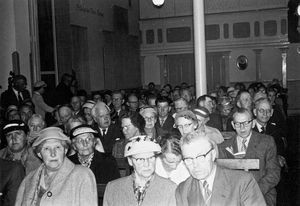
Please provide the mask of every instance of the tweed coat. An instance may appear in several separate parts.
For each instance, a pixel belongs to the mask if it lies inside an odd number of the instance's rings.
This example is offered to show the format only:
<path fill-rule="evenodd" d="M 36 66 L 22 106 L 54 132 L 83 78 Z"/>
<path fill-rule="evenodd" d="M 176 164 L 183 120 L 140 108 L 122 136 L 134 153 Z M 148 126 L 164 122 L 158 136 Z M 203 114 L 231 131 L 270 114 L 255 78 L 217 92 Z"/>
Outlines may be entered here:
<path fill-rule="evenodd" d="M 267 205 L 276 205 L 276 191 L 275 187 L 278 183 L 280 179 L 280 171 L 281 169 L 277 157 L 277 152 L 275 142 L 272 136 L 267 135 L 263 135 L 252 130 L 252 135 L 251 135 L 244 159 L 259 159 L 259 171 L 250 171 L 253 175 L 257 182 L 265 198 Z M 234 157 L 231 153 L 226 150 L 227 147 L 232 148 L 234 153 L 238 152 L 237 145 L 237 140 L 236 135 L 230 139 L 225 141 L 219 145 L 219 158 L 223 158 L 234 159 Z"/>
<path fill-rule="evenodd" d="M 255 205 L 264 206 L 266 205 L 264 198 L 255 180 L 251 174 L 241 171 L 236 171 L 223 168 L 217 166 L 216 174 L 213 185 L 212 191 L 212 195 L 210 201 L 210 206 L 251 206 Z M 180 184 L 176 190 L 176 201 L 178 206 L 206 206 L 205 202 L 204 202 L 200 187 L 199 180 L 191 177 L 185 181 Z"/>
<path fill-rule="evenodd" d="M 133 188 L 133 184 L 132 175 L 125 177 L 121 178 L 108 183 L 104 195 L 103 206 L 131 206 L 138 205 L 137 201 L 135 198 Z M 176 206 L 175 194 L 176 184 L 169 180 L 159 176 L 155 174 L 154 178 L 150 184 L 149 188 L 147 189 L 145 197 L 143 201 L 142 206 Z"/>
<path fill-rule="evenodd" d="M 40 205 L 45 206 L 97 206 L 97 190 L 96 183 L 94 175 L 90 169 L 79 165 L 75 165 L 66 157 L 63 164 L 59 170 L 56 176 L 53 180 L 48 190 L 44 194 L 41 199 Z M 27 175 L 21 184 L 17 195 L 16 202 L 15 206 L 29 206 L 34 205 L 32 203 L 36 188 L 39 183 L 39 175 L 44 166 L 44 164 L 39 167 L 39 168 Z"/>

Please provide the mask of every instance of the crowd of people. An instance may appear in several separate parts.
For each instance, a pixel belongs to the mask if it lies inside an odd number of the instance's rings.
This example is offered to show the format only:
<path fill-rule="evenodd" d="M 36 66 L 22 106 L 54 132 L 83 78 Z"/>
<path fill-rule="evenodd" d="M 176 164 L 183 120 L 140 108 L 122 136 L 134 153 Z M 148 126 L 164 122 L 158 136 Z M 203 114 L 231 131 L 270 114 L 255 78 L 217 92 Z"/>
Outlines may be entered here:
<path fill-rule="evenodd" d="M 32 97 L 26 87 L 27 81 L 24 75 L 15 75 L 9 88 L 1 94 L 0 191 L 0 205 L 98 205 L 97 184 L 106 184 L 103 200 L 104 206 L 136 205 L 218 205 L 276 205 L 277 191 L 281 190 L 282 178 L 287 170 L 286 151 L 287 147 L 286 102 L 279 81 L 273 80 L 268 86 L 258 81 L 246 87 L 243 83 L 237 83 L 232 87 L 219 86 L 212 92 L 196 97 L 194 85 L 183 84 L 173 87 L 168 84 L 159 89 L 153 83 L 149 83 L 147 89 L 119 90 L 88 93 L 83 90 L 71 91 L 72 75 L 64 74 L 60 83 L 53 91 L 47 90 L 47 84 L 43 81 L 39 81 L 34 84 Z M 218 165 L 216 159 L 259 159 L 259 170 L 241 171 L 231 170 Z M 129 176 L 120 175 L 118 159 L 126 159 L 131 172 Z"/>

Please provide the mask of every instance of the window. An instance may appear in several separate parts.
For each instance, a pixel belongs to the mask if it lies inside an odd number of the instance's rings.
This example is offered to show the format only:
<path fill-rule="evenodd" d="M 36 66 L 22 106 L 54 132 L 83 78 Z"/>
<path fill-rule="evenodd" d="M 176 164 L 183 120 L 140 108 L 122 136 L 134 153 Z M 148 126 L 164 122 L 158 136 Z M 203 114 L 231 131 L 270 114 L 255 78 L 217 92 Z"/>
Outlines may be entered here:
<path fill-rule="evenodd" d="M 213 24 L 215 25 L 206 25 L 205 28 L 205 36 L 206 40 L 216 40 L 220 38 L 220 29 L 218 24 Z"/>
<path fill-rule="evenodd" d="M 236 38 L 246 38 L 250 37 L 250 23 L 248 22 L 242 22 L 240 23 L 234 23 L 233 26 L 233 37 Z"/>
<path fill-rule="evenodd" d="M 267 36 L 275 36 L 277 33 L 277 22 L 274 20 L 268 20 L 270 21 L 265 21 L 264 24 L 264 35 Z"/>
<path fill-rule="evenodd" d="M 158 29 L 157 32 L 158 39 L 158 43 L 162 43 L 163 41 L 162 33 L 162 29 Z"/>
<path fill-rule="evenodd" d="M 224 36 L 225 39 L 228 39 L 229 37 L 229 26 L 226 22 L 226 24 L 223 24 Z"/>
<path fill-rule="evenodd" d="M 281 34 L 287 34 L 287 23 L 286 19 L 282 19 L 281 22 Z"/>
<path fill-rule="evenodd" d="M 260 35 L 260 25 L 258 21 L 257 20 L 254 24 L 254 33 L 255 37 L 261 36 Z"/>
<path fill-rule="evenodd" d="M 154 42 L 154 31 L 152 30 L 146 30 L 146 43 L 149 44 L 153 44 Z"/>
<path fill-rule="evenodd" d="M 167 42 L 171 43 L 178 42 L 184 42 L 191 41 L 191 28 L 189 27 L 180 27 L 176 28 L 168 28 L 167 31 Z"/>

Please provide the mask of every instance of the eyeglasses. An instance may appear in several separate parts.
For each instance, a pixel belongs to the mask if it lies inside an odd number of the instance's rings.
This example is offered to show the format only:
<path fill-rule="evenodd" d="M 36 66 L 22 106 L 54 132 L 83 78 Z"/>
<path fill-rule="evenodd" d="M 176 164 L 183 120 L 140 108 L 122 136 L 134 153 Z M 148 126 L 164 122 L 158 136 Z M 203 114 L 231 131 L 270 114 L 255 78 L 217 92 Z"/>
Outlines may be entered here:
<path fill-rule="evenodd" d="M 144 117 L 145 121 L 154 121 L 155 119 L 155 117 L 153 116 L 151 117 Z"/>
<path fill-rule="evenodd" d="M 258 109 L 257 111 L 262 114 L 270 115 L 272 111 L 270 110 L 272 109 L 265 109 L 267 110 L 260 108 L 262 109 Z"/>
<path fill-rule="evenodd" d="M 193 158 L 191 157 L 183 158 L 183 162 L 184 161 L 186 165 L 190 165 L 192 164 L 194 160 L 201 161 L 203 161 L 209 153 L 213 150 L 215 149 L 213 148 L 211 148 L 207 153 L 198 155 L 197 156 Z"/>
<path fill-rule="evenodd" d="M 87 144 L 91 143 L 94 139 L 93 137 L 89 137 L 85 139 L 75 139 L 75 143 L 83 145 L 86 143 Z"/>
<path fill-rule="evenodd" d="M 186 129 L 190 127 L 193 123 L 189 123 L 189 124 L 180 125 L 176 125 L 176 126 L 178 129 L 182 129 L 185 128 Z"/>
<path fill-rule="evenodd" d="M 241 128 L 242 126 L 245 127 L 250 126 L 250 125 L 253 120 L 253 119 L 250 120 L 242 122 L 234 122 L 234 126 L 238 128 Z"/>
<path fill-rule="evenodd" d="M 155 161 L 156 157 L 155 155 L 147 158 L 136 158 L 132 157 L 132 159 L 134 159 L 137 165 L 143 165 L 145 162 L 146 161 L 149 163 L 153 163 Z"/>

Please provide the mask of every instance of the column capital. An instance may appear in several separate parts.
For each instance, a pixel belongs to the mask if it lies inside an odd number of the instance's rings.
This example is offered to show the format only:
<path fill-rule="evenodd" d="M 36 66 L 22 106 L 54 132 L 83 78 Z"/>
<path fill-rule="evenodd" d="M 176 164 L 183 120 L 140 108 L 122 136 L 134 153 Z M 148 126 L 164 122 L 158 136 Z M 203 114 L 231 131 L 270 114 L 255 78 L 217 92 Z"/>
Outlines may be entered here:
<path fill-rule="evenodd" d="M 262 54 L 260 53 L 264 50 L 262 49 L 253 49 L 254 53 L 257 54 Z"/>

